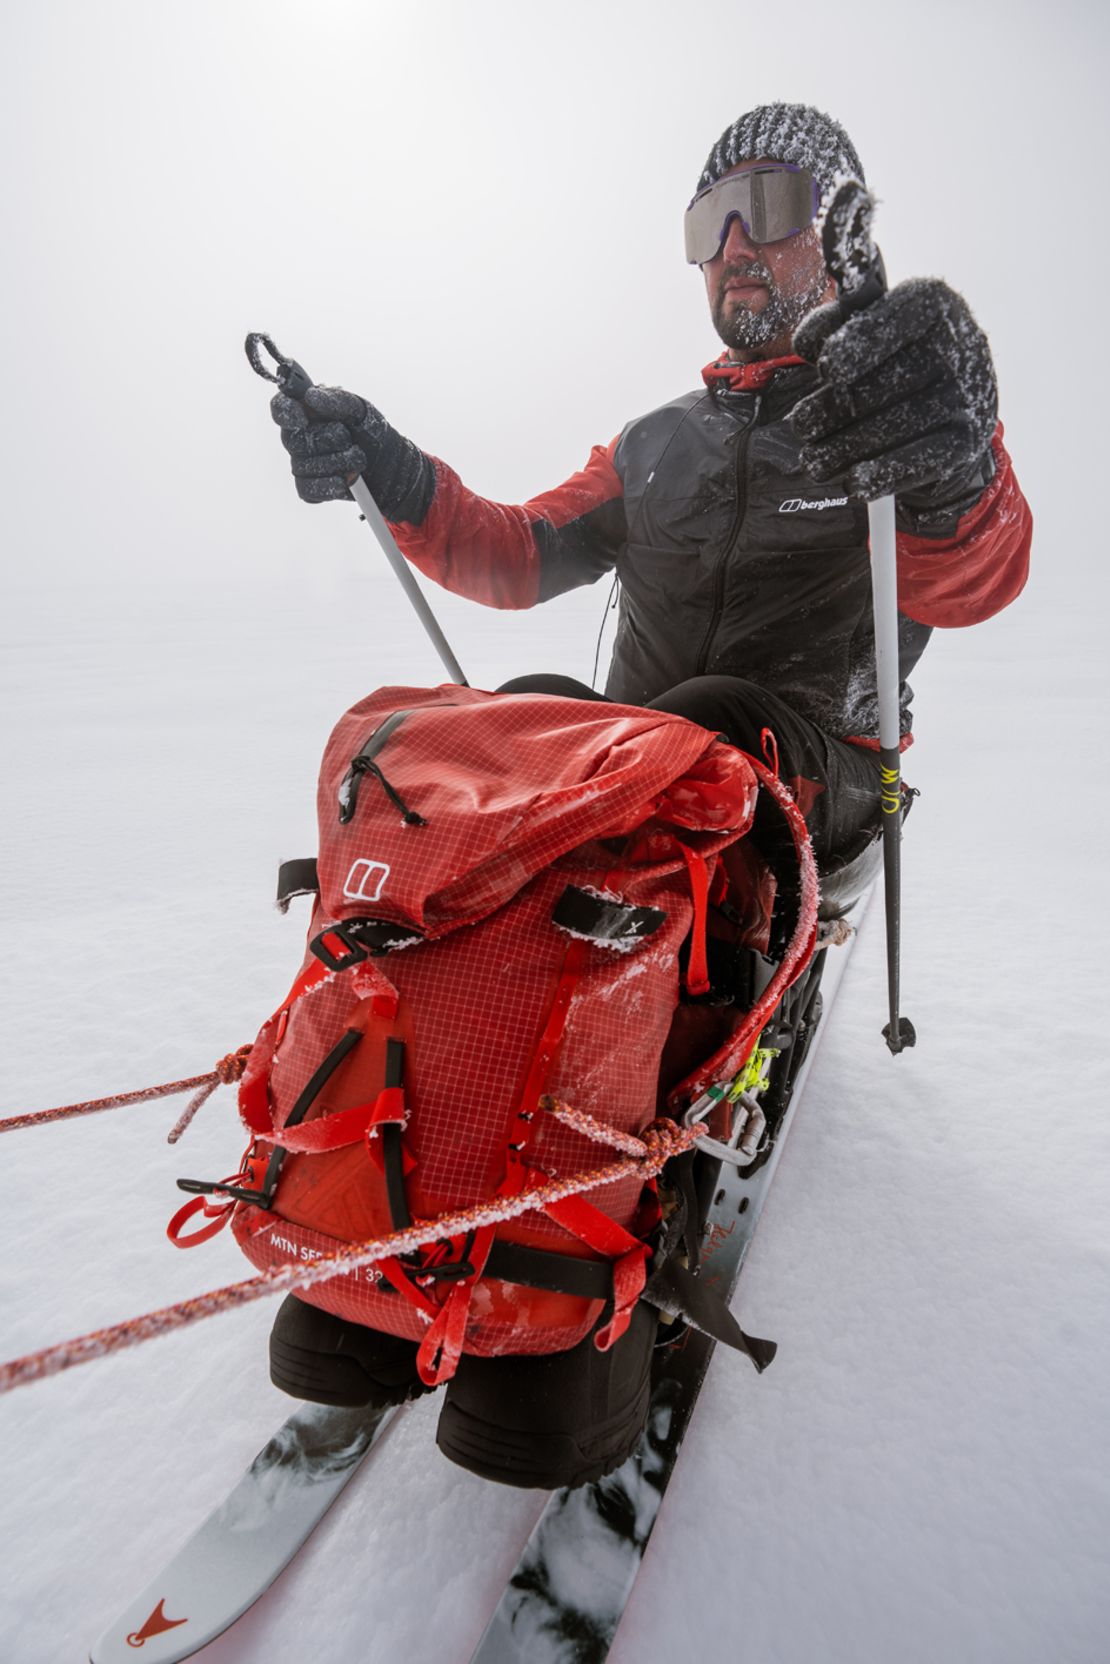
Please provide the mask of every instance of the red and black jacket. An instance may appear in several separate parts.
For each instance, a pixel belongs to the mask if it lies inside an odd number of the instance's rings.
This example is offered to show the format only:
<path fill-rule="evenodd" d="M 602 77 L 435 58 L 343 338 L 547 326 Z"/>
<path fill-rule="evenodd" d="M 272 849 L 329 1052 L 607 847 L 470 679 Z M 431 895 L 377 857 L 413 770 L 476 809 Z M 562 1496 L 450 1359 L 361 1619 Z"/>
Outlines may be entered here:
<path fill-rule="evenodd" d="M 818 486 L 805 474 L 787 417 L 796 402 L 816 385 L 816 371 L 796 359 L 706 370 L 706 385 L 630 423 L 610 446 L 594 448 L 584 469 L 551 491 L 518 506 L 495 503 L 472 493 L 445 463 L 425 457 L 402 502 L 382 504 L 404 554 L 425 574 L 453 592 L 498 608 L 524 608 L 615 571 L 622 587 L 619 621 L 606 692 L 620 702 L 639 705 L 695 675 L 725 674 L 743 677 L 774 692 L 833 737 L 874 739 L 877 719 L 866 505 L 829 481 Z M 903 732 L 910 728 L 908 677 L 934 628 L 974 624 L 1001 610 L 1020 592 L 1026 578 L 1033 521 L 1003 445 L 1001 425 L 992 440 L 993 477 L 948 515 L 899 509 L 898 555 Z"/>

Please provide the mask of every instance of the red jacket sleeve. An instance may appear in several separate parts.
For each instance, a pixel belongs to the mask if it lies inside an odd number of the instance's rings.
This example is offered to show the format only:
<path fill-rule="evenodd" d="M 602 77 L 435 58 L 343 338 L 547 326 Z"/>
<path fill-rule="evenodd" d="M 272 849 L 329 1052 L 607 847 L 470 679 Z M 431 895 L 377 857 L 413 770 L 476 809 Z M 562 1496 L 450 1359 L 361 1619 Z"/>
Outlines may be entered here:
<path fill-rule="evenodd" d="M 1020 592 L 1026 582 L 1032 533 L 1032 514 L 1016 480 L 999 423 L 992 442 L 996 473 L 979 500 L 962 516 L 952 537 L 936 539 L 899 532 L 897 538 L 898 596 L 900 611 L 915 621 L 929 626 L 954 627 L 979 623 L 1005 608 Z"/>
<path fill-rule="evenodd" d="M 399 523 L 392 527 L 401 551 L 421 572 L 450 591 L 489 606 L 505 609 L 527 608 L 562 591 L 596 579 L 613 564 L 623 533 L 623 489 L 612 461 L 616 440 L 608 447 L 594 447 L 585 468 L 554 489 L 518 506 L 496 503 L 471 492 L 449 466 L 434 457 L 435 489 L 427 514 L 419 525 Z"/>

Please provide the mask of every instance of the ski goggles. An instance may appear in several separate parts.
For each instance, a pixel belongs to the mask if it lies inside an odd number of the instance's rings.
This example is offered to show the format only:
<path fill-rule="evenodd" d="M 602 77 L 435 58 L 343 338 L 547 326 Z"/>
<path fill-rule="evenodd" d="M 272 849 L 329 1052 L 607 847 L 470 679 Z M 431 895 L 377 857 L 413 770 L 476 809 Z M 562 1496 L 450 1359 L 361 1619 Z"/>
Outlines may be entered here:
<path fill-rule="evenodd" d="M 733 218 L 738 217 L 749 240 L 756 244 L 771 243 L 788 238 L 812 223 L 817 216 L 820 198 L 816 182 L 809 170 L 786 163 L 760 166 L 724 177 L 697 194 L 688 207 L 684 217 L 686 258 L 689 263 L 702 265 L 718 256 Z"/>

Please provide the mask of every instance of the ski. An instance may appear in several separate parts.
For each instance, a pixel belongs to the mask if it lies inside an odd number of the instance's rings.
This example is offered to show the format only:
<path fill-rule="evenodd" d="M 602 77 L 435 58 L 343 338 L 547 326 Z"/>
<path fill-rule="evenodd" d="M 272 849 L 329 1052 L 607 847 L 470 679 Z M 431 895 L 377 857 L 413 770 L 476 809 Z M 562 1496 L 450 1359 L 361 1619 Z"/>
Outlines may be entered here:
<path fill-rule="evenodd" d="M 305 1404 L 295 1411 L 259 1453 L 238 1483 L 155 1577 L 105 1631 L 90 1653 L 90 1664 L 122 1664 L 140 1651 L 145 1664 L 178 1664 L 215 1639 L 256 1602 L 296 1554 L 398 1414 L 395 1408 L 383 1412 Z"/>
<path fill-rule="evenodd" d="M 716 1343 L 692 1328 L 662 1355 L 656 1369 L 647 1427 L 637 1450 L 620 1468 L 598 1482 L 553 1493 L 534 1529 L 471 1660 L 471 1664 L 603 1664 L 629 1600 Z M 721 1171 L 703 1235 L 703 1278 L 728 1301 L 733 1294 L 815 1052 L 813 1041 L 842 976 L 849 949 L 848 944 L 820 953 L 801 988 L 796 1039 L 787 1054 L 776 1106 L 768 1102 L 769 1139 L 747 1172 L 725 1164 Z M 867 895 L 854 910 L 857 922 L 866 907 Z"/>

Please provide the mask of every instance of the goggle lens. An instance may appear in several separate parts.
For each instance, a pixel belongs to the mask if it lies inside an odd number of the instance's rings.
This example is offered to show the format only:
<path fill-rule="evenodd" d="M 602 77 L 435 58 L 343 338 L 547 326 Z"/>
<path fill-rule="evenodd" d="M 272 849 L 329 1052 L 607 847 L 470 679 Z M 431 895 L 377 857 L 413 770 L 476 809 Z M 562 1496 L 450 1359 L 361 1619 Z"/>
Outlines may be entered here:
<path fill-rule="evenodd" d="M 796 234 L 815 220 L 819 205 L 819 194 L 811 172 L 788 164 L 776 164 L 726 176 L 697 195 L 686 210 L 684 224 L 687 262 L 702 265 L 716 257 L 725 241 L 732 218 L 739 217 L 748 239 L 757 244 L 776 242 Z"/>

